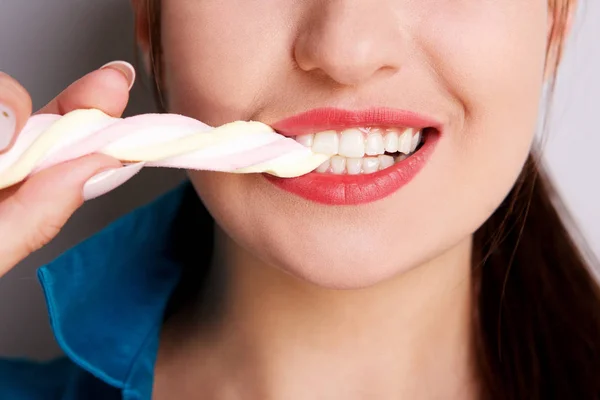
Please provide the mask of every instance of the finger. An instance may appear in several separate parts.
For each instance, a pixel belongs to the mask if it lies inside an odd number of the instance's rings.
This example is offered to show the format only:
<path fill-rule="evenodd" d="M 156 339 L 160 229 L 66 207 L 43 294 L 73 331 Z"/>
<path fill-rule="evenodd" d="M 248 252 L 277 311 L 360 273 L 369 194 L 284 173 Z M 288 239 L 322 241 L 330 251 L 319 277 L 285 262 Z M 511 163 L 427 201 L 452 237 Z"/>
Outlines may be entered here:
<path fill-rule="evenodd" d="M 73 110 L 95 108 L 100 110 L 114 117 L 120 117 L 124 111 L 129 99 L 129 91 L 135 80 L 135 70 L 131 64 L 119 61 L 107 64 L 100 69 L 86 75 L 72 84 L 35 114 L 48 113 L 63 115 Z"/>
<path fill-rule="evenodd" d="M 0 154 L 8 150 L 13 144 L 18 133 L 22 128 L 31 114 L 32 108 L 32 104 L 31 99 L 28 93 L 17 81 L 7 74 L 0 72 Z"/>
<path fill-rule="evenodd" d="M 121 167 L 120 162 L 108 156 L 96 154 L 67 162 L 40 172 L 29 179 L 11 196 L 0 203 L 0 271 L 0 276 L 28 255 L 42 247 L 55 237 L 70 217 L 84 202 L 83 191 L 85 183 L 103 171 Z"/>

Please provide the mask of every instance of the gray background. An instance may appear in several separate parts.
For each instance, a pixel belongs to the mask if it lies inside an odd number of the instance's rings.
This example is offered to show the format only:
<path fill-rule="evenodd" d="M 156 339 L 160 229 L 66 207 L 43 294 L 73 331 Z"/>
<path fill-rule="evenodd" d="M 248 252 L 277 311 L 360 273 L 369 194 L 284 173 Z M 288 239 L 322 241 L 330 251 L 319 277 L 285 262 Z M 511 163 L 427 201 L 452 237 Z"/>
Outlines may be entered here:
<path fill-rule="evenodd" d="M 132 17 L 128 0 L 0 0 L 0 69 L 18 79 L 32 94 L 35 109 L 41 107 L 74 80 L 110 61 L 118 59 L 133 61 Z M 552 128 L 545 149 L 546 158 L 565 200 L 595 252 L 600 254 L 600 189 L 598 185 L 600 134 L 595 118 L 600 112 L 600 48 L 597 43 L 600 33 L 600 1 L 586 1 L 586 8 L 582 11 L 567 53 L 556 94 L 556 103 L 552 116 Z M 44 359 L 60 353 L 50 332 L 42 294 L 35 273 L 36 268 L 56 257 L 62 252 L 124 213 L 176 185 L 184 177 L 178 171 L 147 169 L 127 184 L 108 195 L 87 204 L 79 210 L 52 244 L 28 258 L 0 281 L 0 356 L 23 356 Z M 132 92 L 132 101 L 125 115 L 154 111 L 150 91 L 138 80 Z"/>

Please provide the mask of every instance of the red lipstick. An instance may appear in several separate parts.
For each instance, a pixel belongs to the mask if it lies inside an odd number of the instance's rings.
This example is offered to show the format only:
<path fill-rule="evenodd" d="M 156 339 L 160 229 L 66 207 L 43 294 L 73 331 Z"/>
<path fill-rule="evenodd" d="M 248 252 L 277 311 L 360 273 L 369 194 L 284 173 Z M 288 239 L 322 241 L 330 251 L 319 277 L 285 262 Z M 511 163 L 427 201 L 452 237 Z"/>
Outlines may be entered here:
<path fill-rule="evenodd" d="M 385 108 L 376 108 L 359 111 L 351 111 L 333 108 L 323 108 L 309 111 L 283 120 L 271 125 L 279 133 L 286 136 L 294 136 L 317 133 L 328 130 L 341 130 L 354 127 L 415 128 L 422 130 L 424 141 L 420 149 L 404 160 L 396 163 L 390 167 L 372 174 L 346 175 L 324 174 L 313 172 L 297 178 L 280 178 L 264 174 L 266 179 L 282 189 L 311 201 L 329 205 L 355 205 L 369 203 L 391 195 L 413 179 L 426 163 L 433 152 L 442 130 L 440 123 L 431 118 L 408 111 Z"/>

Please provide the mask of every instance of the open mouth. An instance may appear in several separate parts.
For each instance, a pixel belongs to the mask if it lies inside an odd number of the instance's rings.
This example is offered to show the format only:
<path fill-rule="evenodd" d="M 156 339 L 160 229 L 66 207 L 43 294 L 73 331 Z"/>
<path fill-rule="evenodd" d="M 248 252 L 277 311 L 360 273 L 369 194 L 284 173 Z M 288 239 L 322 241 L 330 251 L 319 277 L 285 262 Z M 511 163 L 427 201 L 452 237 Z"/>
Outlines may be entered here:
<path fill-rule="evenodd" d="M 265 175 L 265 178 L 280 188 L 309 200 L 324 204 L 335 205 L 353 205 L 369 203 L 391 195 L 413 179 L 427 162 L 433 152 L 440 137 L 440 132 L 434 128 L 379 128 L 354 128 L 338 131 L 325 131 L 312 135 L 302 135 L 294 138 L 299 142 L 310 147 L 315 152 L 321 152 L 334 155 L 311 173 L 295 178 L 283 179 Z"/>
<path fill-rule="evenodd" d="M 314 134 L 307 134 L 294 137 L 296 141 L 311 149 L 315 153 L 327 154 L 333 156 L 313 171 L 321 174 L 352 175 L 371 174 L 391 167 L 395 164 L 408 158 L 418 151 L 422 145 L 427 135 L 433 128 L 364 127 L 366 128 L 351 128 L 338 131 L 334 130 L 325 131 Z"/>
<path fill-rule="evenodd" d="M 443 125 L 435 119 L 405 110 L 385 108 L 372 108 L 364 110 L 354 111 L 332 108 L 324 108 L 307 111 L 271 125 L 276 131 L 295 140 L 305 146 L 310 147 L 313 153 L 326 155 L 330 158 L 310 173 L 296 178 L 283 179 L 265 175 L 266 179 L 281 189 L 311 201 L 329 205 L 355 205 L 368 203 L 390 196 L 412 180 L 428 162 L 442 134 Z"/>

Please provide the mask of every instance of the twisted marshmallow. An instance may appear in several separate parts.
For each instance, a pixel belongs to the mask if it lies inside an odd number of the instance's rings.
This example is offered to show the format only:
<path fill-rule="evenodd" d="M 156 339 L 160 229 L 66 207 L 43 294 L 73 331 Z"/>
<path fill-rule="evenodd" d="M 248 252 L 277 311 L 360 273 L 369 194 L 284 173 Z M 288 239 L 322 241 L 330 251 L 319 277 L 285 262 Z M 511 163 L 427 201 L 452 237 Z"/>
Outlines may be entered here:
<path fill-rule="evenodd" d="M 197 120 L 177 114 L 146 114 L 125 118 L 115 118 L 95 109 L 73 111 L 63 116 L 51 114 L 42 114 L 31 117 L 22 131 L 13 147 L 6 153 L 0 155 L 0 190 L 18 183 L 30 175 L 54 165 L 92 153 L 106 154 L 128 164 L 139 163 L 143 166 L 179 168 L 237 173 L 266 173 L 280 177 L 297 177 L 312 171 L 329 158 L 329 155 L 317 154 L 294 140 L 280 135 L 264 123 L 237 121 L 213 128 Z"/>

